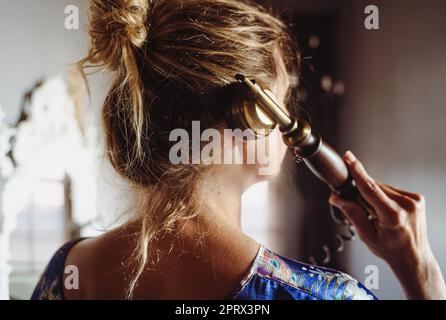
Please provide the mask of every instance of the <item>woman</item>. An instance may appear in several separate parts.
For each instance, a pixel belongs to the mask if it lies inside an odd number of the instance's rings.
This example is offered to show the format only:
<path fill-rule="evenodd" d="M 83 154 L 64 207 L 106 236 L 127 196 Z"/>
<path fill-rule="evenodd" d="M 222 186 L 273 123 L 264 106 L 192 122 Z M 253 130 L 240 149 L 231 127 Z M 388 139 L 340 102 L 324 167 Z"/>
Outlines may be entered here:
<path fill-rule="evenodd" d="M 229 101 L 226 89 L 234 82 L 234 76 L 240 73 L 268 85 L 280 104 L 286 106 L 289 89 L 289 74 L 298 68 L 298 56 L 293 53 L 293 43 L 284 24 L 262 8 L 249 2 L 229 0 L 160 0 L 151 2 L 140 0 L 92 0 L 90 36 L 92 40 L 89 54 L 81 63 L 84 67 L 91 66 L 114 71 L 114 81 L 103 106 L 103 126 L 109 159 L 118 173 L 128 181 L 135 191 L 135 217 L 122 226 L 99 237 L 66 243 L 54 256 L 33 295 L 32 299 L 224 299 L 376 299 L 366 288 L 348 275 L 332 270 L 307 265 L 275 254 L 243 233 L 240 224 L 241 195 L 249 186 L 272 176 L 279 171 L 286 149 L 277 130 L 262 139 L 222 144 L 221 156 L 235 153 L 246 157 L 251 156 L 252 147 L 266 141 L 274 174 L 266 176 L 258 174 L 265 163 L 259 160 L 249 164 L 203 164 L 199 162 L 173 164 L 169 156 L 173 144 L 168 134 L 177 128 L 191 129 L 192 120 L 200 120 L 201 128 L 228 128 L 223 115 Z M 344 159 L 363 196 L 376 211 L 377 220 L 369 221 L 360 206 L 333 195 L 329 200 L 348 216 L 362 238 L 372 251 L 390 264 L 399 278 L 409 298 L 446 298 L 445 282 L 427 241 L 424 197 L 375 182 L 350 152 Z M 76 266 L 79 272 L 79 288 L 72 291 L 64 282 L 70 282 L 64 273 L 66 266 Z"/>

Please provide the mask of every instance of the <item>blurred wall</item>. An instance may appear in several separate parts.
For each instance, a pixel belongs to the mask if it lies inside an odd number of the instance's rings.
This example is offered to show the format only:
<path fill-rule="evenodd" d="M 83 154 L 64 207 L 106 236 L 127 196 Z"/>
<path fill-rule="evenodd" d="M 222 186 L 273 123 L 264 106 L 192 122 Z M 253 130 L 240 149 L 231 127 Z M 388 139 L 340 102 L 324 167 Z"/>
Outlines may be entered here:
<path fill-rule="evenodd" d="M 446 217 L 443 212 L 446 204 L 446 166 L 443 161 L 446 154 L 446 136 L 443 132 L 446 100 L 445 82 L 446 78 L 446 43 L 444 39 L 446 2 L 441 0 L 375 0 L 371 1 L 355 0 L 334 0 L 326 1 L 302 0 L 298 1 L 290 0 L 275 1 L 269 0 L 269 4 L 293 12 L 299 16 L 320 17 L 333 16 L 336 22 L 336 39 L 337 64 L 334 76 L 345 82 L 346 90 L 342 103 L 340 119 L 340 151 L 352 150 L 359 156 L 374 177 L 400 188 L 424 194 L 427 200 L 428 231 L 432 246 L 445 274 L 446 266 L 446 243 L 442 237 L 446 224 Z M 365 266 L 377 265 L 380 277 L 379 289 L 373 291 L 380 299 L 400 299 L 405 297 L 395 276 L 383 261 L 373 256 L 361 241 L 354 241 L 341 256 L 344 261 L 344 269 L 361 281 L 366 280 Z M 364 27 L 365 7 L 371 4 L 378 6 L 380 13 L 380 30 L 367 31 Z"/>
<path fill-rule="evenodd" d="M 346 0 L 340 2 L 338 32 L 340 76 L 347 84 L 341 121 L 343 151 L 350 149 L 357 154 L 374 177 L 400 188 L 422 193 L 427 197 L 428 230 L 434 252 L 440 261 L 444 273 L 446 269 L 446 243 L 444 239 L 446 195 L 446 136 L 444 132 L 444 122 L 446 118 L 446 60 L 445 21 L 446 2 L 441 0 L 379 1 Z M 404 297 L 397 281 L 386 265 L 372 254 L 357 240 L 350 248 L 348 267 L 353 274 L 361 280 L 365 279 L 364 267 L 372 263 L 380 268 L 380 289 L 374 292 L 381 298 L 392 299 Z M 368 31 L 363 27 L 364 9 L 367 4 L 376 4 L 380 10 L 380 30 Z"/>
<path fill-rule="evenodd" d="M 24 94 L 36 84 L 39 80 L 65 72 L 74 63 L 85 56 L 88 47 L 87 20 L 88 0 L 14 0 L 14 1 L 0 1 L 0 103 L 6 111 L 8 123 L 16 123 L 19 114 Z M 98 213 L 102 218 L 101 226 L 93 226 L 100 229 L 115 221 L 115 216 L 124 212 L 128 208 L 126 189 L 103 156 L 102 139 L 98 136 L 99 152 L 98 168 L 100 173 L 98 183 L 99 204 Z M 92 76 L 90 84 L 91 94 L 88 110 L 93 111 L 97 117 L 110 81 L 104 76 L 97 74 Z M 74 5 L 79 8 L 80 30 L 67 30 L 64 23 L 67 15 L 64 11 L 67 5 Z M 98 232 L 94 230 L 90 230 L 92 235 Z"/>
<path fill-rule="evenodd" d="M 66 15 L 64 11 L 67 5 L 75 5 L 80 6 L 81 0 L 16 0 L 12 1 L 0 1 L 0 103 L 6 110 L 8 123 L 16 123 L 22 99 L 26 91 L 32 88 L 37 81 L 48 76 L 52 76 L 65 71 L 69 64 L 77 61 L 85 52 L 87 45 L 87 35 L 81 30 L 67 30 L 64 24 Z M 81 13 L 81 26 L 84 21 Z"/>

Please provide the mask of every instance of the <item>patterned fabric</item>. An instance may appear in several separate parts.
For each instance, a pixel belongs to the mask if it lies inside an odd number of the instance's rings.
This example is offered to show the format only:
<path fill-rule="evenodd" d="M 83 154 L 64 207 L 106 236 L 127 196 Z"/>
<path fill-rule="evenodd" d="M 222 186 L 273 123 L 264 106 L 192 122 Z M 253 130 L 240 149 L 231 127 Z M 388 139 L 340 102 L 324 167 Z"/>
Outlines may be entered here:
<path fill-rule="evenodd" d="M 304 300 L 374 300 L 377 298 L 355 279 L 348 275 L 331 269 L 316 267 L 289 259 L 275 254 L 261 245 L 258 254 L 249 273 L 242 281 L 239 288 L 232 299 L 255 300 L 272 300 L 281 299 Z"/>
<path fill-rule="evenodd" d="M 254 262 L 249 272 L 241 282 L 239 288 L 228 299 L 259 300 L 273 300 L 280 299 L 303 300 L 373 300 L 377 298 L 361 284 L 350 276 L 331 269 L 316 267 L 298 262 L 278 255 L 261 246 Z M 67 243 L 58 250 L 49 263 L 34 291 L 31 300 L 64 300 L 63 287 L 63 276 L 65 260 L 71 248 L 82 239 L 78 239 Z"/>
<path fill-rule="evenodd" d="M 71 248 L 77 243 L 84 239 L 80 239 L 68 242 L 61 247 L 57 251 L 53 256 L 40 279 L 31 297 L 31 300 L 64 300 L 63 287 L 63 278 L 65 261 L 68 254 Z"/>

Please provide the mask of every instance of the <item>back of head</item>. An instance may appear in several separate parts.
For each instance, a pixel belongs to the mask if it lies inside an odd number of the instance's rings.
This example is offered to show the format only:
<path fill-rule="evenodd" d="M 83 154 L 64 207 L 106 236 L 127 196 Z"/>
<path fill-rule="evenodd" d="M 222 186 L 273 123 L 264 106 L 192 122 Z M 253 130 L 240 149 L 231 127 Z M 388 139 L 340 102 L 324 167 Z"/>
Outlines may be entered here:
<path fill-rule="evenodd" d="M 108 155 L 116 171 L 138 188 L 152 191 L 143 194 L 145 207 L 150 206 L 152 214 L 141 216 L 143 226 L 140 238 L 138 256 L 144 265 L 147 260 L 147 245 L 163 233 L 174 229 L 176 221 L 193 211 L 193 181 L 206 169 L 199 165 L 172 165 L 169 160 L 169 131 L 174 128 L 189 128 L 192 120 L 200 120 L 204 126 L 224 126 L 222 99 L 218 98 L 222 88 L 232 83 L 236 74 L 240 73 L 268 84 L 273 82 L 277 75 L 275 52 L 279 50 L 287 66 L 298 63 L 285 25 L 263 8 L 248 1 L 226 0 L 91 0 L 91 46 L 88 56 L 80 62 L 83 67 L 99 67 L 115 72 L 114 82 L 105 100 L 103 110 L 103 123 Z"/>

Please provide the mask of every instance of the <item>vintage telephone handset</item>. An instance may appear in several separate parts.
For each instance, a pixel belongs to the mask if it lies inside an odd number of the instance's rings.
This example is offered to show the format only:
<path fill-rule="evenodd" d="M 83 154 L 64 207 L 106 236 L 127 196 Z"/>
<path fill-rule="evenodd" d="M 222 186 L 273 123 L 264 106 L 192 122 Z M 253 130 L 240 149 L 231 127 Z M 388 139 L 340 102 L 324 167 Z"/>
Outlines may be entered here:
<path fill-rule="evenodd" d="M 313 173 L 333 190 L 346 199 L 357 201 L 369 215 L 370 220 L 375 216 L 373 210 L 361 196 L 355 185 L 354 181 L 351 177 L 344 162 L 337 152 L 324 142 L 318 134 L 313 130 L 308 122 L 302 119 L 297 119 L 293 117 L 277 103 L 271 91 L 242 75 L 237 74 L 235 78 L 240 83 L 244 85 L 246 93 L 240 101 L 232 104 L 226 115 L 228 123 L 235 128 L 249 129 L 255 133 L 262 132 L 270 132 L 277 124 L 283 136 L 283 140 L 296 157 L 300 158 Z M 326 264 L 331 260 L 331 251 L 340 252 L 344 247 L 344 240 L 353 240 L 355 234 L 349 221 L 334 207 L 330 207 L 331 213 L 335 222 L 346 226 L 350 234 L 346 235 L 340 234 L 336 235 L 337 247 L 331 250 L 326 244 L 323 248 L 325 256 L 321 263 Z M 309 258 L 313 264 L 318 264 L 315 257 Z"/>

